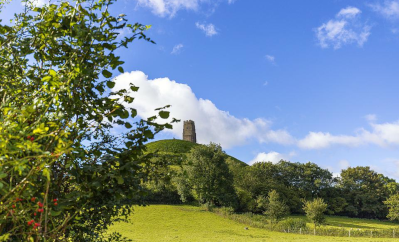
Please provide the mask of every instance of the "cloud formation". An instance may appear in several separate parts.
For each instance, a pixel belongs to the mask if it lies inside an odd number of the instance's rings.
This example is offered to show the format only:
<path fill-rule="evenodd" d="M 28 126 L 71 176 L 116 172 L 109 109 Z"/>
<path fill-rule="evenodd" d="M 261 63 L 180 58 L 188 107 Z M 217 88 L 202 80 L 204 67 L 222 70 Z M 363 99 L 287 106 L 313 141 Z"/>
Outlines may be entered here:
<path fill-rule="evenodd" d="M 270 63 L 275 64 L 275 56 L 270 55 L 266 55 L 265 57 Z"/>
<path fill-rule="evenodd" d="M 358 8 L 352 7 L 346 7 L 348 8 L 341 9 L 334 19 L 329 20 L 328 22 L 323 24 L 316 29 L 316 36 L 319 42 L 319 45 L 323 48 L 329 48 L 331 45 L 334 49 L 338 49 L 345 45 L 356 43 L 360 48 L 368 39 L 370 32 L 371 27 L 364 23 L 359 20 L 361 12 Z"/>
<path fill-rule="evenodd" d="M 334 145 L 340 145 L 356 147 L 357 146 L 371 144 L 377 145 L 383 147 L 395 146 L 399 145 L 399 121 L 389 123 L 375 124 L 371 118 L 370 122 L 371 130 L 367 130 L 362 128 L 357 131 L 355 135 L 333 135 L 328 132 L 311 132 L 304 138 L 298 141 L 298 147 L 305 149 L 319 149 L 328 148 Z"/>
<path fill-rule="evenodd" d="M 174 46 L 172 50 L 171 54 L 175 54 L 175 55 L 180 53 L 182 48 L 185 46 L 182 44 L 178 44 Z"/>
<path fill-rule="evenodd" d="M 375 122 L 377 120 L 377 116 L 374 114 L 369 114 L 365 116 L 365 119 L 369 122 Z"/>
<path fill-rule="evenodd" d="M 289 154 L 288 155 L 279 153 L 274 151 L 272 151 L 268 153 L 262 152 L 263 153 L 258 153 L 254 159 L 247 163 L 250 165 L 252 165 L 256 163 L 257 162 L 271 162 L 274 164 L 278 163 L 281 160 L 287 160 L 287 161 L 295 155 L 294 151 Z"/>
<path fill-rule="evenodd" d="M 399 19 L 399 0 L 385 0 L 383 4 L 379 3 L 373 4 L 369 4 L 370 7 L 376 12 L 388 19 Z"/>
<path fill-rule="evenodd" d="M 186 10 L 197 11 L 203 3 L 210 4 L 214 6 L 220 2 L 227 1 L 230 5 L 236 0 L 220 0 L 216 1 L 202 0 L 137 0 L 139 6 L 150 8 L 154 14 L 163 17 L 174 17 L 178 11 L 182 10 Z"/>
<path fill-rule="evenodd" d="M 282 129 L 274 130 L 271 128 L 272 122 L 262 118 L 252 120 L 245 118 L 238 118 L 225 111 L 218 109 L 212 101 L 205 99 L 197 98 L 192 90 L 188 85 L 176 82 L 167 78 L 159 78 L 151 80 L 141 71 L 134 71 L 129 73 L 125 73 L 119 76 L 115 80 L 116 84 L 112 91 L 123 89 L 129 90 L 129 83 L 132 83 L 140 88 L 138 92 L 132 94 L 135 98 L 134 102 L 126 105 L 137 109 L 138 113 L 141 117 L 146 118 L 155 115 L 155 108 L 171 105 L 170 111 L 172 117 L 183 120 L 194 120 L 196 124 L 197 134 L 197 139 L 199 143 L 206 143 L 213 142 L 220 143 L 226 149 L 236 146 L 242 145 L 251 140 L 255 140 L 261 143 L 266 143 L 271 142 L 281 144 L 293 144 L 294 140 L 288 132 Z M 174 125 L 173 130 L 166 130 L 181 139 L 183 122 Z"/>
<path fill-rule="evenodd" d="M 298 140 L 291 136 L 289 132 L 283 129 L 273 129 L 271 121 L 263 118 L 259 118 L 251 120 L 246 118 L 238 118 L 225 111 L 218 109 L 212 101 L 206 99 L 198 98 L 189 86 L 166 78 L 159 78 L 151 80 L 141 71 L 135 71 L 128 73 L 124 73 L 116 78 L 116 84 L 112 91 L 123 89 L 129 89 L 129 83 L 132 83 L 140 88 L 138 92 L 131 94 L 136 97 L 134 103 L 127 105 L 136 109 L 141 117 L 147 118 L 157 113 L 154 109 L 167 105 L 171 105 L 170 111 L 172 117 L 183 120 L 194 120 L 196 123 L 198 142 L 205 144 L 211 142 L 219 143 L 226 149 L 237 146 L 243 145 L 252 140 L 261 143 L 272 143 L 295 146 L 308 150 L 329 148 L 336 145 L 355 147 L 366 145 L 375 145 L 383 147 L 399 146 L 399 121 L 387 123 L 375 123 L 376 119 L 376 115 L 367 115 L 366 117 L 369 122 L 370 128 L 360 128 L 352 135 L 335 135 L 328 132 L 310 132 L 303 138 Z M 270 152 L 268 153 L 261 153 L 253 160 L 266 159 L 270 159 L 270 161 L 279 161 L 276 159 L 288 159 L 290 156 Z M 182 138 L 182 130 L 183 122 L 174 125 L 173 129 L 165 131 L 170 133 L 178 138 Z"/>
<path fill-rule="evenodd" d="M 212 23 L 208 24 L 202 24 L 198 22 L 195 23 L 197 24 L 195 24 L 197 28 L 203 31 L 206 35 L 206 36 L 211 37 L 214 35 L 218 34 L 218 32 L 217 32 L 215 27 Z"/>

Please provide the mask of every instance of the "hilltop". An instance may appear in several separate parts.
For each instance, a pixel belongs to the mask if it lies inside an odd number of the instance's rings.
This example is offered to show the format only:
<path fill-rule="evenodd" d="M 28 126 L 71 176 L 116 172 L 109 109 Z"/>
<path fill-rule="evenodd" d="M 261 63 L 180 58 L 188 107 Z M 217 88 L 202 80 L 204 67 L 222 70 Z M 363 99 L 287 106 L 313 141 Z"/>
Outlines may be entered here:
<path fill-rule="evenodd" d="M 162 154 L 172 154 L 176 155 L 181 154 L 185 154 L 189 153 L 192 148 L 196 146 L 202 145 L 203 144 L 192 143 L 192 142 L 176 139 L 170 139 L 168 140 L 161 140 L 153 142 L 146 144 L 148 153 L 149 152 L 158 152 Z M 232 161 L 237 165 L 243 166 L 247 166 L 248 165 L 244 162 L 234 157 L 227 154 L 226 153 L 226 158 L 231 158 Z"/>

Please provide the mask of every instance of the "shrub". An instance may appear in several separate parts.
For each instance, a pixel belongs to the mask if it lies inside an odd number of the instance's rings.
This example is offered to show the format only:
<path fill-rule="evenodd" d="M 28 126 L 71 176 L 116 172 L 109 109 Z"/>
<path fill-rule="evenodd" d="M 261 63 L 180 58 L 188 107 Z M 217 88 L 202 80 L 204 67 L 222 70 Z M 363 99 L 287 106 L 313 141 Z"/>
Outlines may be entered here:
<path fill-rule="evenodd" d="M 286 230 L 293 231 L 299 231 L 300 229 L 305 230 L 306 228 L 306 222 L 304 219 L 296 218 L 288 218 L 286 219 L 281 221 L 276 225 L 275 229 L 279 230 L 280 231 Z"/>
<path fill-rule="evenodd" d="M 200 205 L 201 209 L 202 209 L 209 212 L 213 212 L 213 211 L 215 207 L 215 205 L 211 203 L 207 203 L 209 202 L 202 204 L 201 203 L 201 207 Z"/>
<path fill-rule="evenodd" d="M 311 201 L 308 201 L 304 200 L 303 210 L 305 211 L 306 215 L 314 224 L 315 228 L 317 227 L 315 226 L 319 226 L 325 222 L 325 218 L 324 213 L 326 210 L 328 205 L 326 204 L 322 198 L 316 198 Z"/>

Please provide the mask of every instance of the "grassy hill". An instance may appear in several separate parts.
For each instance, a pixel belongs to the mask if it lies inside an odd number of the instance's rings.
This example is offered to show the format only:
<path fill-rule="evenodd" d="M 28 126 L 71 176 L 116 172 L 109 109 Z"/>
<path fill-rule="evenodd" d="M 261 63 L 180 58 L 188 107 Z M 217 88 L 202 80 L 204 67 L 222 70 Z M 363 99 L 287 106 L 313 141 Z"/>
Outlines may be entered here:
<path fill-rule="evenodd" d="M 354 238 L 325 236 L 303 235 L 288 233 L 274 232 L 266 229 L 256 228 L 221 217 L 214 213 L 202 211 L 199 207 L 186 206 L 152 205 L 147 207 L 136 207 L 134 213 L 130 217 L 131 222 L 127 223 L 123 222 L 117 223 L 110 227 L 109 232 L 118 232 L 134 241 L 194 241 L 234 241 L 238 242 L 257 241 L 273 242 L 278 241 L 324 241 L 328 242 L 339 241 L 354 241 L 358 242 L 375 241 L 397 241 L 397 239 L 379 238 Z M 365 220 L 344 218 L 328 217 L 327 222 L 331 226 L 336 223 L 340 225 L 344 224 L 351 228 L 362 228 L 366 227 L 375 228 L 380 228 L 385 227 L 392 228 L 392 223 L 373 222 L 372 220 Z M 250 228 L 247 230 L 243 229 L 246 227 Z"/>
<path fill-rule="evenodd" d="M 153 142 L 146 144 L 148 153 L 149 152 L 155 152 L 157 151 L 164 154 L 176 154 L 174 155 L 182 154 L 186 154 L 190 152 L 190 151 L 193 147 L 201 145 L 202 144 L 198 144 L 187 141 L 176 139 L 171 139 L 169 140 L 161 140 Z M 245 166 L 247 166 L 247 164 L 237 159 L 236 158 L 226 154 L 226 158 L 227 157 L 231 158 L 232 161 L 238 165 Z"/>

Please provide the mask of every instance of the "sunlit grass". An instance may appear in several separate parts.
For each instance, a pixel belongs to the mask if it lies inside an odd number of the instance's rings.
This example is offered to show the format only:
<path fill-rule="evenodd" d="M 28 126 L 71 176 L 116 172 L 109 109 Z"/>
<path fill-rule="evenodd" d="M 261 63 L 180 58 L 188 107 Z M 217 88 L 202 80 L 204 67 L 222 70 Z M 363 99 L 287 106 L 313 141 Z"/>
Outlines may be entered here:
<path fill-rule="evenodd" d="M 282 233 L 269 231 L 265 229 L 254 228 L 219 216 L 213 213 L 202 211 L 198 207 L 188 206 L 153 205 L 146 207 L 136 207 L 134 214 L 130 216 L 131 223 L 120 223 L 116 224 L 110 228 L 110 232 L 116 231 L 135 241 L 244 241 L 325 241 L 329 242 L 336 241 L 394 241 L 394 239 L 356 238 L 304 235 Z M 371 226 L 374 228 L 392 228 L 394 224 L 369 220 L 356 219 L 333 217 L 329 217 L 327 221 L 331 226 L 336 223 L 346 227 L 359 228 L 351 225 L 366 226 Z M 247 230 L 243 229 L 246 227 L 250 228 Z"/>
<path fill-rule="evenodd" d="M 325 227 L 343 228 L 364 229 L 398 229 L 399 231 L 399 224 L 393 222 L 376 220 L 370 219 L 365 219 L 353 218 L 338 216 L 326 216 L 326 222 L 324 226 Z M 289 216 L 293 218 L 298 218 L 305 219 L 308 223 L 309 226 L 313 226 L 311 222 L 307 220 L 306 216 Z"/>

